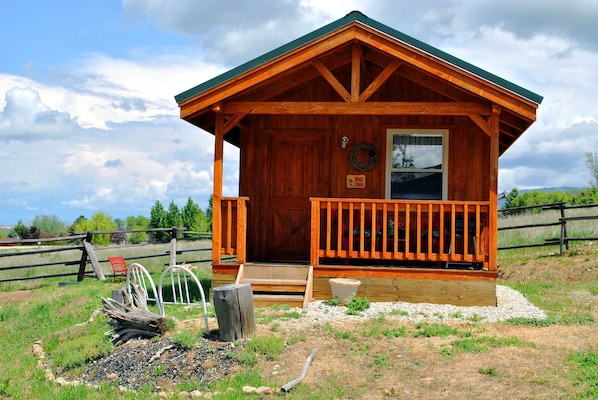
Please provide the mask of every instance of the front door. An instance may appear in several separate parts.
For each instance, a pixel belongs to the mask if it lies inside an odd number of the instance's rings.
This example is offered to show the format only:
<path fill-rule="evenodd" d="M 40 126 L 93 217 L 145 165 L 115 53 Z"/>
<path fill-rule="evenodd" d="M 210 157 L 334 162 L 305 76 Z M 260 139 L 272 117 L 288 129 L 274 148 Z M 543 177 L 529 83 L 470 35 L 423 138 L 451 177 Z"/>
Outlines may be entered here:
<path fill-rule="evenodd" d="M 310 248 L 310 197 L 325 197 L 329 194 L 328 163 L 328 132 L 283 130 L 270 133 L 268 141 L 268 193 L 267 198 L 265 256 L 267 261 L 308 261 Z"/>

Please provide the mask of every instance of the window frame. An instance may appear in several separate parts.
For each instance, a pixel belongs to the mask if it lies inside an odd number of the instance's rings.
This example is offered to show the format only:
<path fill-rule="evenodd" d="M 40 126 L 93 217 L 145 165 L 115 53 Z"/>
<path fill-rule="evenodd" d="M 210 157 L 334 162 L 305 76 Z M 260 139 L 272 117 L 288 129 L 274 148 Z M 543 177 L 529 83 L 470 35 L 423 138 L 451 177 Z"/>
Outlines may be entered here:
<path fill-rule="evenodd" d="M 442 191 L 441 200 L 446 201 L 448 193 L 448 179 L 449 139 L 449 129 L 443 128 L 433 128 L 429 129 L 419 128 L 410 129 L 406 128 L 389 128 L 386 132 L 386 162 L 385 185 L 386 185 L 385 194 L 386 199 L 391 199 L 391 177 L 393 172 L 398 172 L 405 171 L 405 169 L 392 169 L 392 159 L 393 137 L 398 134 L 408 135 L 442 135 L 442 168 L 436 171 L 442 174 Z M 414 172 L 429 172 L 429 169 L 415 169 L 407 169 Z"/>

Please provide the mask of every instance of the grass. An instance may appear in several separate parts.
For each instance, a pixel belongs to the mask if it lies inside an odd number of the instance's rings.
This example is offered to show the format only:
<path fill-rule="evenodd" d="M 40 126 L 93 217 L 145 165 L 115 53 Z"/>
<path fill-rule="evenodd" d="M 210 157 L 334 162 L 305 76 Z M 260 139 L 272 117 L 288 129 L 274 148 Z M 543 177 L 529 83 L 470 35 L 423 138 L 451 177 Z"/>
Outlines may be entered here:
<path fill-rule="evenodd" d="M 548 248 L 499 252 L 499 283 L 515 288 L 548 313 L 548 319 L 514 318 L 504 323 L 484 324 L 478 316 L 458 323 L 402 322 L 387 320 L 382 316 L 347 326 L 321 322 L 305 328 L 288 328 L 286 323 L 302 317 L 302 312 L 283 306 L 256 309 L 256 322 L 262 329 L 246 343 L 237 343 L 243 350 L 235 356 L 243 363 L 237 373 L 204 389 L 219 393 L 218 399 L 261 398 L 256 395 L 243 395 L 242 387 L 248 385 L 277 387 L 298 376 L 306 355 L 316 346 L 318 352 L 305 381 L 286 394 L 275 394 L 270 397 L 287 399 L 394 398 L 552 398 L 590 399 L 598 397 L 598 347 L 594 340 L 598 321 L 598 244 L 585 242 L 574 244 L 566 256 L 557 256 Z M 31 349 L 34 343 L 41 342 L 54 373 L 68 373 L 76 376 L 84 366 L 113 350 L 108 337 L 103 334 L 108 328 L 103 314 L 90 318 L 101 307 L 100 298 L 108 296 L 122 284 L 89 279 L 72 286 L 58 287 L 59 279 L 0 284 L 0 398 L 25 399 L 33 398 L 48 399 L 158 398 L 155 388 L 148 387 L 136 392 L 120 392 L 116 386 L 107 384 L 94 389 L 83 387 L 62 387 L 48 381 Z M 201 318 L 199 309 L 172 307 L 170 333 L 174 342 L 192 350 L 204 331 L 190 329 L 182 322 Z M 207 288 L 211 278 L 209 269 L 199 269 L 200 279 Z M 198 384 L 190 380 L 179 383 L 178 390 L 195 390 Z M 160 263 L 142 263 L 155 275 L 164 268 Z M 368 299 L 357 299 L 352 309 L 358 314 Z M 158 378 L 165 371 L 157 367 L 150 373 Z M 214 317 L 214 309 L 209 307 L 209 316 Z"/>

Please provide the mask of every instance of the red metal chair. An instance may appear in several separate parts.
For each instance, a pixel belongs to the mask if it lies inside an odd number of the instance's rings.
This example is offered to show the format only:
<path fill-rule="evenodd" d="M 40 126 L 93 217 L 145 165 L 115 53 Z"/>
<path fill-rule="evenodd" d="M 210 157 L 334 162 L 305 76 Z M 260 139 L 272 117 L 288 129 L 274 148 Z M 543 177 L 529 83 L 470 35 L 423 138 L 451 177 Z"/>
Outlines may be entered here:
<path fill-rule="evenodd" d="M 127 274 L 128 268 L 126 261 L 125 261 L 123 256 L 109 256 L 108 259 L 111 265 L 113 272 L 113 282 L 117 281 L 116 280 L 116 275 L 124 276 Z"/>

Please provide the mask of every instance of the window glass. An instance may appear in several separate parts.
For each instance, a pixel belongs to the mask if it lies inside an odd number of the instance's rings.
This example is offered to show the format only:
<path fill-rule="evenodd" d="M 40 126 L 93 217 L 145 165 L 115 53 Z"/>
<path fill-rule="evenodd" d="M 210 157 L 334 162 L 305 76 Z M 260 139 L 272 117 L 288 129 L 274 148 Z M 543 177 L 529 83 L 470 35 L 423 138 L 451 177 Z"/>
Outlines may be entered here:
<path fill-rule="evenodd" d="M 445 191 L 446 171 L 446 140 L 448 132 L 436 130 L 435 131 L 425 130 L 410 131 L 404 130 L 392 130 L 389 134 L 389 173 L 387 173 L 389 190 L 387 194 L 392 199 L 428 199 L 441 200 Z"/>

